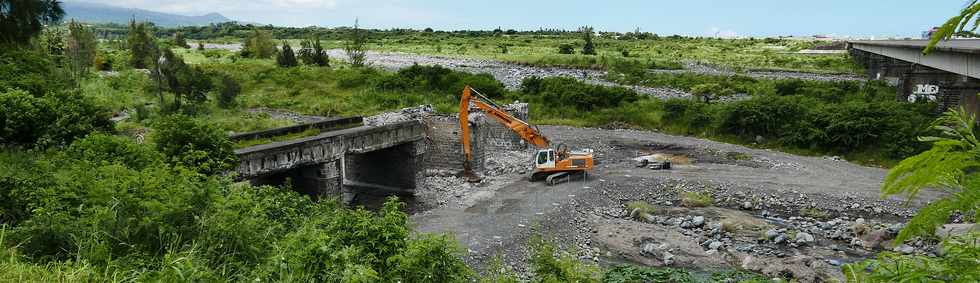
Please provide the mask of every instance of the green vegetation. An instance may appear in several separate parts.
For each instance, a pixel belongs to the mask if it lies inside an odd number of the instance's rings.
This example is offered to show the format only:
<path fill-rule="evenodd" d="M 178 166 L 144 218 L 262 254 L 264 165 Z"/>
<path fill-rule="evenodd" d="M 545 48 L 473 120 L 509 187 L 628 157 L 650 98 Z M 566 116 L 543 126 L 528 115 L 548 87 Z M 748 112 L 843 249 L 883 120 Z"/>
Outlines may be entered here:
<path fill-rule="evenodd" d="M 677 36 L 661 36 L 651 33 L 633 32 L 629 33 L 599 32 L 592 37 L 595 55 L 574 54 L 576 50 L 585 46 L 583 33 L 578 31 L 545 30 L 504 32 L 496 33 L 492 31 L 433 31 L 400 29 L 386 30 L 368 30 L 343 27 L 329 28 L 256 27 L 229 23 L 203 27 L 186 27 L 160 30 L 160 34 L 171 35 L 178 31 L 182 32 L 189 38 L 223 43 L 238 42 L 257 29 L 269 32 L 277 39 L 305 39 L 315 35 L 323 38 L 325 48 L 346 48 L 355 30 L 363 38 L 364 50 L 389 51 L 456 57 L 491 59 L 543 66 L 562 66 L 607 69 L 619 62 L 636 62 L 656 68 L 676 69 L 686 62 L 702 63 L 737 70 L 790 70 L 829 73 L 862 73 L 861 69 L 845 55 L 802 55 L 794 52 L 812 47 L 821 43 L 814 41 L 787 39 L 730 39 L 696 38 Z M 105 24 L 103 29 L 110 33 L 119 29 Z M 501 52 L 500 46 L 506 46 L 507 53 Z M 623 51 L 628 51 L 629 57 L 623 57 Z"/>
<path fill-rule="evenodd" d="M 931 36 L 928 47 L 922 52 L 927 54 L 942 40 L 946 40 L 950 39 L 954 36 L 966 34 L 967 35 L 975 35 L 975 33 L 980 26 L 980 17 L 977 16 L 980 11 L 980 3 L 976 0 L 970 0 L 966 6 L 961 10 L 960 14 L 952 17 L 939 27 L 939 29 Z"/>
<path fill-rule="evenodd" d="M 960 237 L 955 237 L 944 240 L 942 244 L 942 254 L 936 257 L 913 255 L 906 255 L 890 252 L 883 252 L 874 259 L 844 266 L 843 270 L 849 282 L 975 282 L 980 281 L 980 271 L 976 268 L 980 252 L 980 241 L 977 234 L 971 234 Z"/>
<path fill-rule="evenodd" d="M 245 58 L 251 58 L 262 59 L 271 58 L 276 52 L 276 48 L 271 33 L 257 29 L 253 29 L 251 34 L 244 40 L 243 47 L 241 51 L 241 56 Z"/>
<path fill-rule="evenodd" d="M 141 69 L 145 69 L 155 65 L 159 53 L 159 49 L 156 44 L 154 36 L 152 33 L 152 28 L 151 24 L 143 22 L 138 23 L 134 20 L 131 21 L 127 39 L 128 49 L 131 56 L 129 60 L 129 65 L 134 68 Z"/>
<path fill-rule="evenodd" d="M 843 154 L 861 161 L 886 164 L 912 155 L 893 169 L 883 187 L 884 195 L 906 193 L 911 198 L 924 187 L 945 190 L 948 195 L 924 208 L 901 233 L 898 241 L 929 235 L 954 212 L 977 212 L 980 157 L 973 118 L 961 113 L 947 114 L 933 126 L 943 137 L 923 139 L 932 149 L 912 138 L 926 133 L 935 105 L 895 103 L 893 89 L 878 83 L 765 80 L 745 76 L 651 73 L 647 69 L 680 69 L 686 63 L 707 64 L 736 70 L 777 69 L 855 74 L 859 69 L 844 55 L 801 56 L 792 52 L 814 46 L 814 42 L 777 39 L 712 39 L 633 33 L 542 31 L 461 31 L 365 30 L 358 27 L 333 29 L 261 27 L 232 24 L 164 29 L 133 21 L 127 26 L 99 25 L 93 32 L 80 25 L 41 27 L 62 17 L 56 1 L 32 1 L 38 5 L 16 6 L 27 17 L 0 18 L 0 138 L 0 281 L 143 281 L 516 282 L 515 276 L 501 265 L 491 265 L 488 276 L 480 278 L 462 262 L 463 251 L 451 236 L 411 232 L 401 202 L 392 198 L 377 212 L 343 207 L 333 198 L 314 201 L 287 188 L 257 187 L 234 182 L 223 173 L 234 166 L 233 148 L 317 134 L 318 129 L 264 140 L 231 143 L 227 134 L 291 125 L 292 121 L 274 118 L 253 108 L 269 108 L 323 116 L 366 115 L 429 103 L 439 112 L 456 112 L 459 91 L 467 84 L 496 99 L 530 101 L 533 123 L 593 126 L 620 124 L 811 154 Z M 488 74 L 467 74 L 436 66 L 413 66 L 394 73 L 363 67 L 366 49 L 494 59 L 527 64 L 610 69 L 608 79 L 625 84 L 679 88 L 699 95 L 699 100 L 657 100 L 626 89 L 590 85 L 571 78 L 528 78 L 518 91 L 510 91 Z M 732 271 L 701 278 L 683 270 L 619 266 L 608 270 L 583 262 L 540 236 L 531 239 L 532 282 L 765 281 L 754 274 Z M 943 255 L 931 258 L 882 254 L 880 258 L 846 267 L 853 280 L 886 281 L 909 278 L 946 281 L 976 281 L 977 235 L 947 239 Z M 710 194 L 688 192 L 681 195 L 681 204 L 692 208 L 714 204 Z M 200 41 L 245 43 L 240 53 L 201 48 Z M 330 64 L 324 49 L 343 47 L 352 63 Z M 653 212 L 653 205 L 636 201 L 626 206 L 638 214 Z M 716 100 L 742 94 L 748 98 L 722 104 Z M 827 212 L 811 209 L 800 213 L 821 219 Z M 113 124 L 109 119 L 111 113 L 129 117 Z M 187 39 L 199 40 L 199 49 L 188 49 Z M 295 55 L 288 40 L 302 39 Z M 726 157 L 743 161 L 751 156 L 734 153 Z M 92 69 L 118 71 L 98 76 L 91 74 Z M 92 34 L 115 37 L 95 43 Z M 277 52 L 275 40 L 284 40 L 283 52 Z M 725 231 L 739 229 L 732 223 L 722 223 Z M 855 234 L 865 234 L 869 227 L 854 227 Z"/>
<path fill-rule="evenodd" d="M 826 219 L 830 216 L 829 212 L 826 211 L 815 207 L 808 207 L 804 208 L 802 208 L 799 212 L 800 216 L 813 218 L 816 219 L 821 220 Z"/>
<path fill-rule="evenodd" d="M 714 204 L 714 200 L 712 196 L 707 193 L 695 192 L 681 192 L 681 206 L 688 207 L 705 207 L 710 206 Z"/>
<path fill-rule="evenodd" d="M 367 34 L 364 30 L 360 29 L 357 21 L 355 21 L 354 28 L 350 30 L 348 35 L 344 44 L 344 50 L 348 58 L 348 62 L 354 67 L 363 67 L 366 59 L 366 46 L 368 39 Z"/>
<path fill-rule="evenodd" d="M 755 273 L 740 271 L 731 271 L 719 272 L 711 274 L 710 278 L 700 278 L 688 271 L 680 269 L 667 268 L 644 267 L 629 265 L 620 265 L 614 267 L 605 273 L 602 282 L 607 283 L 659 282 L 691 283 L 702 282 L 706 283 L 723 282 L 738 282 L 742 283 L 753 282 L 772 282 L 764 277 Z"/>
<path fill-rule="evenodd" d="M 641 220 L 647 215 L 653 214 L 656 210 L 654 206 L 653 206 L 647 202 L 643 201 L 633 201 L 626 204 L 626 207 L 629 212 L 630 217 Z"/>
<path fill-rule="evenodd" d="M 94 64 L 95 55 L 97 46 L 97 42 L 94 35 L 91 30 L 83 25 L 72 20 L 67 26 L 69 33 L 65 50 L 65 54 L 68 60 L 68 69 L 73 82 L 78 83 L 84 76 L 88 74 L 90 69 Z"/>
<path fill-rule="evenodd" d="M 532 253 L 530 261 L 532 267 L 532 271 L 535 276 L 533 282 L 553 283 L 564 282 L 580 282 L 584 283 L 593 282 L 598 282 L 601 277 L 601 273 L 599 267 L 591 264 L 581 262 L 572 255 L 567 252 L 559 252 L 556 247 L 555 243 L 538 235 L 531 238 L 530 244 Z"/>
<path fill-rule="evenodd" d="M 278 66 L 285 68 L 294 67 L 298 66 L 298 62 L 292 49 L 288 42 L 283 41 L 283 43 L 281 51 L 277 52 L 276 59 Z"/>
<path fill-rule="evenodd" d="M 9 47 L 13 45 L 25 45 L 29 43 L 32 38 L 41 33 L 44 26 L 50 24 L 59 22 L 64 15 L 64 11 L 58 2 L 52 1 L 32 1 L 0 0 L 0 7 L 3 7 L 3 13 L 0 17 L 0 46 Z"/>

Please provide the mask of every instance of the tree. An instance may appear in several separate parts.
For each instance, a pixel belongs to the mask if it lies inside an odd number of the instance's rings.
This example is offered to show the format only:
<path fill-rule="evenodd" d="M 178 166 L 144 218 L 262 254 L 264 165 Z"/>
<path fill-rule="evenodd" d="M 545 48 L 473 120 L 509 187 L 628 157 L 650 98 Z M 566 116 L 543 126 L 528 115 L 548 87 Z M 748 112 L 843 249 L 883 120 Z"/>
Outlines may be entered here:
<path fill-rule="evenodd" d="M 65 29 L 56 27 L 48 28 L 43 30 L 38 39 L 38 46 L 43 52 L 56 57 L 64 55 L 66 46 L 65 40 L 67 37 Z"/>
<path fill-rule="evenodd" d="M 278 65 L 285 68 L 294 67 L 298 65 L 295 55 L 290 45 L 286 41 L 282 41 L 282 51 L 278 52 L 276 60 Z"/>
<path fill-rule="evenodd" d="M 593 28 L 589 26 L 586 26 L 579 29 L 582 34 L 585 42 L 582 50 L 582 54 L 589 55 L 596 55 L 595 46 L 593 42 Z"/>
<path fill-rule="evenodd" d="M 270 58 L 275 54 L 276 50 L 275 44 L 273 41 L 271 32 L 253 29 L 251 35 L 245 39 L 241 53 L 242 57 L 248 58 L 265 59 Z"/>
<path fill-rule="evenodd" d="M 137 23 L 135 19 L 131 20 L 127 39 L 127 43 L 131 53 L 130 64 L 133 68 L 144 69 L 153 66 L 159 52 L 154 37 L 152 33 L 150 24 L 143 22 Z"/>
<path fill-rule="evenodd" d="M 187 42 L 185 37 L 182 32 L 177 32 L 175 33 L 174 38 L 174 42 L 176 46 L 183 48 L 190 48 L 190 46 Z"/>
<path fill-rule="evenodd" d="M 65 14 L 59 1 L 53 0 L 0 0 L 0 45 L 26 45 L 30 43 L 31 38 L 39 34 L 45 25 L 59 22 Z"/>
<path fill-rule="evenodd" d="M 232 144 L 227 135 L 221 129 L 198 120 L 182 115 L 173 115 L 154 126 L 154 139 L 157 150 L 167 156 L 171 164 L 185 166 L 203 174 L 209 175 L 221 173 L 232 168 L 236 159 Z"/>
<path fill-rule="evenodd" d="M 223 108 L 228 108 L 235 104 L 235 98 L 240 94 L 241 90 L 240 84 L 229 75 L 226 74 L 221 76 L 219 87 L 219 92 L 218 105 Z"/>
<path fill-rule="evenodd" d="M 90 67 L 94 65 L 94 61 L 97 47 L 97 42 L 94 34 L 90 29 L 79 23 L 73 20 L 68 24 L 69 36 L 67 42 L 66 55 L 68 59 L 68 64 L 71 76 L 77 87 L 82 78 L 88 73 Z"/>
<path fill-rule="evenodd" d="M 204 51 L 205 49 L 204 43 L 202 42 L 198 42 L 197 50 L 200 51 Z"/>
<path fill-rule="evenodd" d="M 195 102 L 203 102 L 206 98 L 206 93 L 213 88 L 210 78 L 197 66 L 192 67 L 187 65 L 181 57 L 175 54 L 169 49 L 165 49 L 162 56 L 157 62 L 157 67 L 150 73 L 158 83 L 158 94 L 162 107 L 164 103 L 163 96 L 164 90 L 174 93 L 174 101 L 173 108 L 176 110 L 181 108 L 183 100 Z"/>
<path fill-rule="evenodd" d="M 944 24 L 940 26 L 938 30 L 934 32 L 927 47 L 922 53 L 929 54 L 931 51 L 940 40 L 948 40 L 958 33 L 969 32 L 976 32 L 980 24 L 980 17 L 978 17 L 978 13 L 980 13 L 980 2 L 977 0 L 971 0 L 964 9 L 961 10 L 960 14 L 950 18 Z"/>
<path fill-rule="evenodd" d="M 314 37 L 301 41 L 301 49 L 299 52 L 299 56 L 303 64 L 321 66 L 319 67 L 329 66 L 329 58 L 326 51 L 323 48 L 320 42 L 319 36 L 315 35 Z"/>
<path fill-rule="evenodd" d="M 355 67 L 359 67 L 364 66 L 366 58 L 365 49 L 366 42 L 367 40 L 365 32 L 359 28 L 358 20 L 355 20 L 355 24 L 349 33 L 344 49 L 350 64 Z"/>

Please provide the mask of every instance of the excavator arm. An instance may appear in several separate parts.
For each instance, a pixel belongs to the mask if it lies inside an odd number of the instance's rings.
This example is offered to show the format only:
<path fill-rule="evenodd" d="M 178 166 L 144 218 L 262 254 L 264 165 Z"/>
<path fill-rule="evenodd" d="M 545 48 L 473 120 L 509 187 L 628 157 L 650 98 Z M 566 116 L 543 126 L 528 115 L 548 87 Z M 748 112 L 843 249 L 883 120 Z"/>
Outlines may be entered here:
<path fill-rule="evenodd" d="M 470 171 L 469 164 L 472 159 L 472 151 L 470 137 L 470 130 L 468 121 L 469 111 L 471 103 L 480 109 L 489 116 L 492 117 L 519 135 L 525 141 L 539 148 L 547 148 L 551 145 L 549 140 L 526 122 L 515 117 L 504 110 L 498 105 L 488 98 L 466 85 L 463 91 L 460 103 L 460 118 L 461 138 L 466 158 L 466 170 Z"/>

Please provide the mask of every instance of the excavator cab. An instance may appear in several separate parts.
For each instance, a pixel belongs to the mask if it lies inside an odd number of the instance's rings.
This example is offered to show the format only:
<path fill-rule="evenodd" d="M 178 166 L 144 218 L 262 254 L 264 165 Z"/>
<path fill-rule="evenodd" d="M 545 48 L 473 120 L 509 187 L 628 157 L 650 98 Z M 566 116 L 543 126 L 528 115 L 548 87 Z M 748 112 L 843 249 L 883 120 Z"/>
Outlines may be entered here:
<path fill-rule="evenodd" d="M 543 150 L 539 150 L 536 155 L 535 164 L 537 169 L 549 169 L 555 167 L 556 159 L 556 154 L 554 149 L 547 149 Z"/>

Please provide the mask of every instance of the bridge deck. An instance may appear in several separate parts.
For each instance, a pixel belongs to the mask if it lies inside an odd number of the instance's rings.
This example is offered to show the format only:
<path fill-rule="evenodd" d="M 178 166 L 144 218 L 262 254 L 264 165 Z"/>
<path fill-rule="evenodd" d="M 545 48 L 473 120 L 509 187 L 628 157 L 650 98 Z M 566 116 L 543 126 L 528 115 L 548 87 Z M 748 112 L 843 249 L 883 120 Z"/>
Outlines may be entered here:
<path fill-rule="evenodd" d="M 955 40 L 941 41 L 936 45 L 935 50 L 940 51 L 964 53 L 980 54 L 980 39 L 953 39 Z M 849 41 L 853 44 L 857 44 L 875 46 L 908 48 L 919 49 L 924 49 L 928 44 L 929 40 L 923 39 L 919 39 L 915 40 L 875 40 Z"/>

